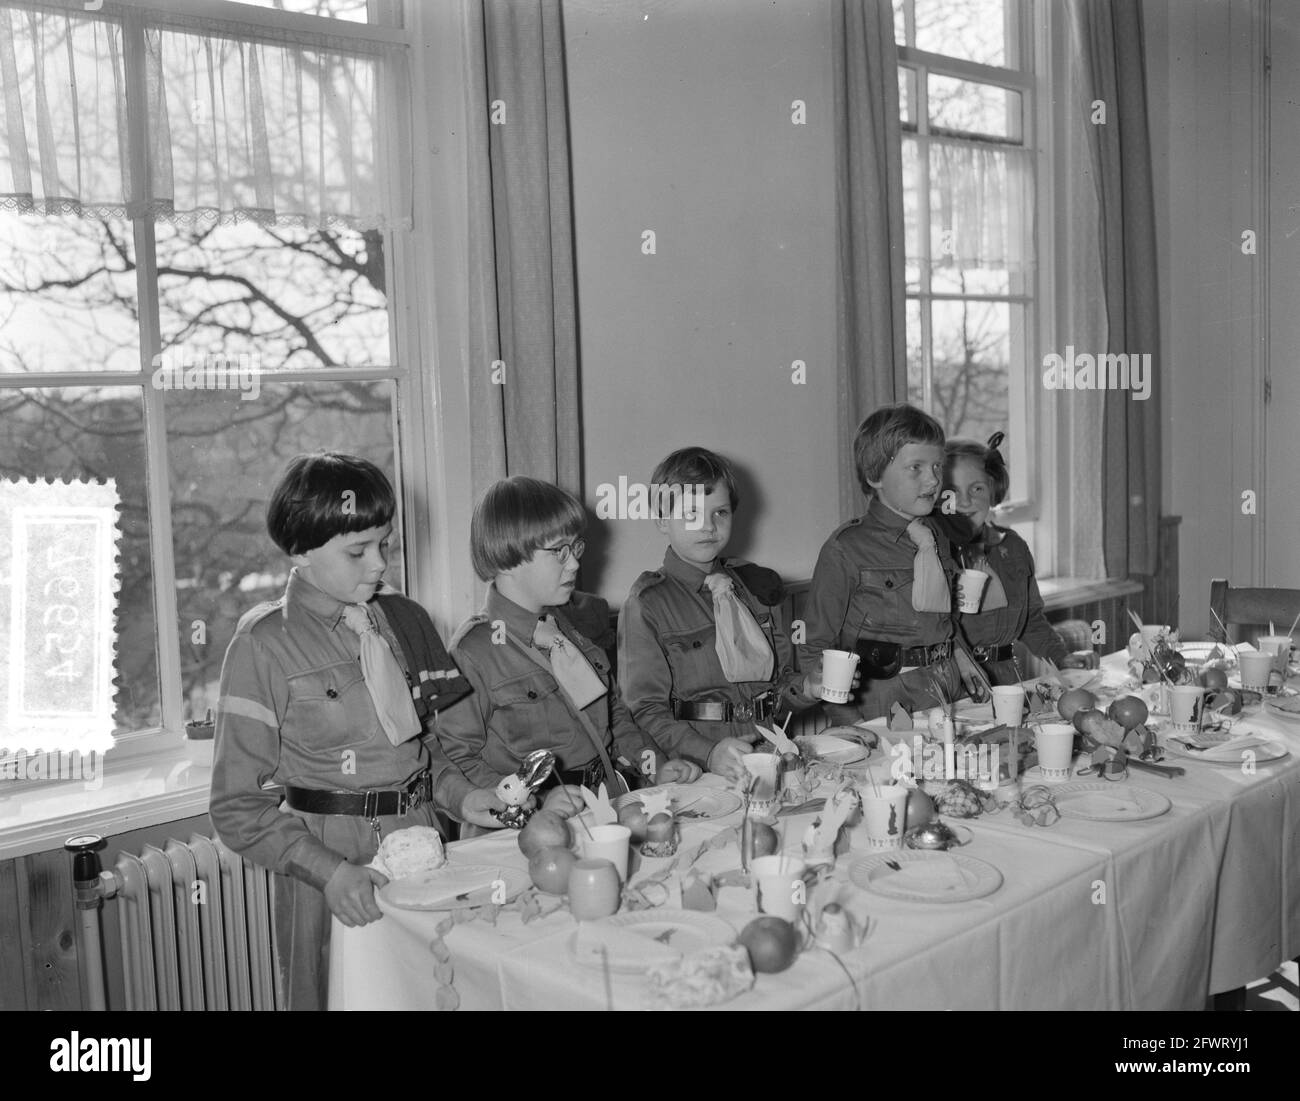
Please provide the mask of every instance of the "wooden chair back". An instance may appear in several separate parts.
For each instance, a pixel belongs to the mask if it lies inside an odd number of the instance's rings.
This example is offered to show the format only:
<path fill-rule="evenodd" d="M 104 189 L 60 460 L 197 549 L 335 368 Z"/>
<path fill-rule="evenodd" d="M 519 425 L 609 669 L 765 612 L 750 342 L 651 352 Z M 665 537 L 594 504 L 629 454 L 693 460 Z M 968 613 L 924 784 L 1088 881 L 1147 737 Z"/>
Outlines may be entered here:
<path fill-rule="evenodd" d="M 1230 642 L 1247 641 L 1253 643 L 1258 635 L 1268 633 L 1270 623 L 1280 632 L 1286 632 L 1300 612 L 1300 589 L 1268 588 L 1231 588 L 1226 578 L 1212 581 L 1210 599 L 1212 633 L 1218 630 L 1220 621 L 1226 626 Z M 1296 628 L 1296 637 L 1300 637 L 1300 628 Z"/>

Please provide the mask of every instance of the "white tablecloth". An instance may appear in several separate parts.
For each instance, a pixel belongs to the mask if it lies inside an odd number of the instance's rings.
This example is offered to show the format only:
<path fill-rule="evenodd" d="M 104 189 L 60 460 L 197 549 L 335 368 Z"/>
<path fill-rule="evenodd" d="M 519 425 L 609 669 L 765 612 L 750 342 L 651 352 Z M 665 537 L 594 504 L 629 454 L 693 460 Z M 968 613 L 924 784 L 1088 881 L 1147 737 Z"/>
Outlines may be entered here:
<path fill-rule="evenodd" d="M 1292 754 L 1247 776 L 1235 768 L 1181 760 L 1188 773 L 1177 780 L 1133 772 L 1129 781 L 1170 797 L 1170 812 L 1142 822 L 1098 822 L 1064 818 L 1051 828 L 1025 827 L 1005 811 L 968 822 L 974 839 L 960 851 L 998 867 L 1005 881 L 994 895 L 960 904 L 898 902 L 846 886 L 845 901 L 871 928 L 862 946 L 842 959 L 846 971 L 821 949 L 807 951 L 783 974 L 758 976 L 754 989 L 723 1007 L 729 1009 L 1127 1009 L 1201 1009 L 1208 995 L 1263 977 L 1300 949 L 1300 726 L 1263 713 L 1247 717 L 1250 724 L 1287 742 Z M 456 925 L 445 937 L 455 971 L 454 985 L 464 1009 L 637 1009 L 643 1006 L 643 978 L 611 975 L 577 962 L 571 947 L 577 924 L 565 910 L 525 925 L 517 913 L 503 910 L 494 927 L 481 920 Z M 330 972 L 330 1008 L 431 1009 L 436 992 L 430 943 L 444 914 L 386 909 L 383 920 L 355 930 L 334 923 Z M 450 846 L 455 859 L 526 867 L 512 831 Z M 749 893 L 739 888 L 720 890 L 717 914 L 740 930 L 755 915 Z M 685 826 L 681 852 L 740 820 L 737 815 Z M 710 871 L 739 865 L 733 845 L 706 855 Z M 796 852 L 808 816 L 786 819 L 786 851 Z M 864 848 L 860 830 L 835 871 L 840 882 Z M 888 777 L 888 757 L 875 766 L 877 777 Z"/>

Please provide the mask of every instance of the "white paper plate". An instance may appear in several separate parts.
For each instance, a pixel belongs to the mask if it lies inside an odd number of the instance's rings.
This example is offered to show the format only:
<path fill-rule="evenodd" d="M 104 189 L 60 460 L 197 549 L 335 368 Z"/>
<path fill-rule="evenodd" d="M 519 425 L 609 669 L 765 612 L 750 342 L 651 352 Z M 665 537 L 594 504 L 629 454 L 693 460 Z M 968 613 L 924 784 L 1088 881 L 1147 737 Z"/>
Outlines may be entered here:
<path fill-rule="evenodd" d="M 1282 701 L 1272 697 L 1264 700 L 1264 708 L 1270 713 L 1284 719 L 1300 722 L 1300 695 L 1289 695 Z M 1280 706 L 1284 701 L 1287 706 Z"/>
<path fill-rule="evenodd" d="M 1249 752 L 1254 753 L 1254 763 L 1267 763 L 1281 759 L 1289 754 L 1289 748 L 1279 740 L 1266 734 L 1250 728 L 1242 728 L 1239 723 L 1225 736 L 1210 737 L 1173 733 L 1163 746 L 1169 756 L 1223 766 L 1240 767 L 1245 759 L 1241 754 Z M 1260 737 L 1266 740 L 1264 744 L 1250 745 L 1238 750 L 1230 746 L 1226 755 L 1216 747 L 1246 736 Z M 1204 753 L 1187 748 L 1172 739 L 1176 737 L 1185 738 L 1196 744 L 1205 744 L 1209 747 Z"/>
<path fill-rule="evenodd" d="M 654 788 L 643 788 L 636 792 L 626 793 L 614 800 L 613 805 L 616 811 L 620 810 L 631 801 L 641 802 L 639 797 L 651 792 L 666 791 L 670 794 L 679 821 L 710 820 L 724 817 L 742 809 L 743 803 L 741 796 L 730 790 L 695 784 L 672 784 Z"/>
<path fill-rule="evenodd" d="M 1062 816 L 1093 821 L 1135 821 L 1157 817 L 1170 810 L 1171 802 L 1167 797 L 1124 781 L 1077 781 L 1055 787 L 1053 797 Z"/>
<path fill-rule="evenodd" d="M 1083 688 L 1091 691 L 1101 687 L 1103 683 L 1103 676 L 1099 670 L 1085 669 L 1065 669 L 1060 671 L 1060 679 L 1067 689 Z"/>
<path fill-rule="evenodd" d="M 449 862 L 437 870 L 419 875 L 392 881 L 378 890 L 379 896 L 388 904 L 398 909 L 428 911 L 445 911 L 508 902 L 531 884 L 528 872 L 514 867 L 494 865 L 466 864 Z M 504 889 L 503 893 L 496 890 L 498 880 Z"/>
<path fill-rule="evenodd" d="M 654 909 L 616 914 L 604 919 L 582 923 L 569 942 L 570 951 L 575 960 L 584 965 L 625 974 L 638 974 L 657 964 L 668 962 L 702 949 L 731 943 L 736 937 L 735 929 L 725 921 L 711 914 L 689 910 Z"/>
<path fill-rule="evenodd" d="M 997 890 L 1004 881 L 1001 872 L 992 865 L 959 853 L 901 849 L 864 856 L 850 866 L 849 877 L 854 884 L 872 893 L 899 900 L 932 903 L 952 903 L 982 898 Z M 898 864 L 900 869 L 890 868 L 890 862 Z"/>
<path fill-rule="evenodd" d="M 806 754 L 812 759 L 840 765 L 854 764 L 868 760 L 873 752 L 865 746 L 833 735 L 821 734 L 812 734 L 799 739 L 798 743 Z"/>

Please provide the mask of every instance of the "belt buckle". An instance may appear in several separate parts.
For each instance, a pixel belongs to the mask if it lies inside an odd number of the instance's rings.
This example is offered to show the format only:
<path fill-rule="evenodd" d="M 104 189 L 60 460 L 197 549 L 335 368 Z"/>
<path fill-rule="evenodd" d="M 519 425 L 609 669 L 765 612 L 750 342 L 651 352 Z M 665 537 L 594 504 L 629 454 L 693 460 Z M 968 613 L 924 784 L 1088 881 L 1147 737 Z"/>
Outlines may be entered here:
<path fill-rule="evenodd" d="M 363 806 L 362 817 L 372 820 L 377 817 L 379 795 L 378 791 L 369 790 L 363 793 Z"/>
<path fill-rule="evenodd" d="M 748 722 L 756 721 L 755 707 L 755 703 L 740 703 L 732 706 L 732 715 L 733 721 Z"/>

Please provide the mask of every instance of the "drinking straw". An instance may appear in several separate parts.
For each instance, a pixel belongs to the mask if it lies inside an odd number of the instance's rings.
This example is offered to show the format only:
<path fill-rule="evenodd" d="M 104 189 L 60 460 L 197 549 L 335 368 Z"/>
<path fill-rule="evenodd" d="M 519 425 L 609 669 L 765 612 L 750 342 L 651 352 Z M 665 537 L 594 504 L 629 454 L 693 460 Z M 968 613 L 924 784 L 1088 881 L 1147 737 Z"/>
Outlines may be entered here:
<path fill-rule="evenodd" d="M 1300 625 L 1300 613 L 1297 613 L 1296 619 L 1294 620 L 1288 633 L 1288 637 L 1292 637 L 1298 625 Z"/>

